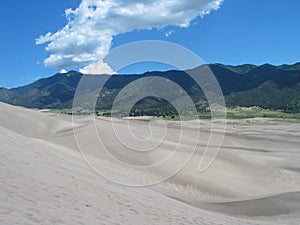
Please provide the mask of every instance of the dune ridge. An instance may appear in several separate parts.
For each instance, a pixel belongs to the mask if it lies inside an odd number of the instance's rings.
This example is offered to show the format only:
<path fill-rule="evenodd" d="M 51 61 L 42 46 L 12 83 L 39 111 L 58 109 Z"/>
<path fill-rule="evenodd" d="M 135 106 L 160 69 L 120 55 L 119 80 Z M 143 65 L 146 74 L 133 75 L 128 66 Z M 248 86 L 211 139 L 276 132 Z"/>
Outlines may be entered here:
<path fill-rule="evenodd" d="M 190 146 L 192 134 L 196 129 L 201 128 L 201 137 L 198 149 L 188 164 L 177 174 L 170 179 L 151 188 L 133 189 L 114 185 L 94 173 L 83 160 L 77 146 L 73 131 L 72 119 L 68 116 L 50 113 L 44 113 L 0 103 L 1 189 L 0 222 L 4 224 L 14 224 L 21 220 L 26 224 L 73 224 L 86 221 L 90 224 L 110 224 L 118 222 L 124 224 L 140 223 L 145 222 L 150 224 L 296 224 L 300 222 L 300 182 L 300 157 L 298 136 L 300 128 L 300 124 L 229 126 L 222 150 L 213 165 L 204 174 L 197 171 L 205 143 L 209 135 L 209 125 L 207 121 L 200 121 L 199 125 L 189 121 L 184 124 L 188 131 L 182 145 L 185 149 Z M 179 126 L 177 122 L 166 122 L 169 129 L 164 143 L 159 148 L 159 152 L 150 152 L 143 158 L 136 159 L 134 153 L 128 153 L 125 145 L 119 144 L 112 134 L 109 126 L 110 120 L 106 118 L 97 118 L 96 127 L 116 157 L 122 160 L 139 165 L 150 163 L 163 159 L 169 155 L 178 138 Z M 94 158 L 92 153 L 91 158 L 98 165 L 118 176 L 150 181 L 164 175 L 164 171 L 153 171 L 153 173 L 145 173 L 138 170 L 125 171 L 105 158 Z M 91 125 L 85 117 L 79 117 L 75 125 L 84 137 L 90 136 Z M 145 123 L 141 122 L 131 121 L 138 132 L 145 133 Z M 127 124 L 127 120 L 118 120 L 118 128 L 122 131 Z M 60 221 L 54 221 L 55 215 L 60 209 L 64 209 L 59 215 Z M 155 124 L 158 133 L 162 128 L 160 124 Z M 87 143 L 91 149 L 96 149 L 93 143 Z M 105 204 L 100 204 L 96 201 L 105 201 Z M 111 211 L 117 211 L 115 218 Z M 42 203 L 48 201 L 49 205 Z M 80 217 L 77 212 L 82 212 Z"/>

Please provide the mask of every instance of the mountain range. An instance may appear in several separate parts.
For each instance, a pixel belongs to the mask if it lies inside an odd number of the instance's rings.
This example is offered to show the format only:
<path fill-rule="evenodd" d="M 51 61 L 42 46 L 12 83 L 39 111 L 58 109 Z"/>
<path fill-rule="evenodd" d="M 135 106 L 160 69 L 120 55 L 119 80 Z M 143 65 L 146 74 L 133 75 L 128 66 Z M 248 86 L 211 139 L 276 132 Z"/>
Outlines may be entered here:
<path fill-rule="evenodd" d="M 265 109 L 280 110 L 288 112 L 300 112 L 300 63 L 292 65 L 287 65 L 275 66 L 268 64 L 259 66 L 248 64 L 237 66 L 232 66 L 220 64 L 210 64 L 208 65 L 218 81 L 225 97 L 227 107 L 237 107 L 235 106 L 248 107 L 257 106 Z M 16 88 L 0 88 L 0 101 L 14 105 L 23 106 L 28 108 L 51 109 L 64 109 L 71 108 L 75 91 L 81 79 L 84 75 L 74 70 L 64 74 L 58 73 L 51 77 L 38 80 L 31 84 Z M 163 72 L 148 72 L 143 74 L 127 75 L 116 75 L 110 76 L 106 75 L 102 75 L 103 80 L 108 79 L 104 87 L 105 95 L 102 95 L 101 104 L 99 101 L 96 109 L 103 110 L 109 110 L 114 99 L 122 88 L 129 83 L 142 77 L 153 76 L 163 77 L 174 81 L 186 90 L 200 110 L 205 104 L 206 100 L 205 96 L 193 79 L 192 79 L 183 71 L 172 70 Z M 148 107 L 155 108 L 164 108 L 168 103 L 161 99 L 149 98 L 139 102 L 144 109 Z M 199 68 L 196 68 L 189 71 L 196 73 Z"/>

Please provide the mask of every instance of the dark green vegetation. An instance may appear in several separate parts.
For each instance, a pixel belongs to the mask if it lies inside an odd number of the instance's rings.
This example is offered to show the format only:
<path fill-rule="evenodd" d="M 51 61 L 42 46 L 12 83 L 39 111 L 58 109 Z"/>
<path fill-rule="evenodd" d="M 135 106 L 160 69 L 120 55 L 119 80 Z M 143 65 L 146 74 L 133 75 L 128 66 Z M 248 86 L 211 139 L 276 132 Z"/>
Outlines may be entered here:
<path fill-rule="evenodd" d="M 300 113 L 300 63 L 293 65 L 272 66 L 268 64 L 257 66 L 248 64 L 239 66 L 228 66 L 220 64 L 211 64 L 209 66 L 219 82 L 225 97 L 227 107 L 233 109 L 237 107 L 259 107 L 264 114 L 258 113 L 253 113 L 256 115 L 269 117 L 270 116 L 286 117 L 290 113 Z M 15 105 L 31 108 L 48 109 L 68 109 L 72 108 L 72 102 L 76 88 L 83 75 L 77 72 L 72 71 L 66 74 L 57 74 L 49 78 L 39 80 L 29 85 L 12 89 L 0 88 L 0 101 Z M 150 72 L 140 75 L 131 75 L 111 76 L 99 96 L 97 107 L 98 113 L 102 115 L 110 115 L 110 109 L 115 98 L 121 89 L 129 83 L 142 77 L 153 76 L 160 76 L 171 80 L 177 83 L 186 90 L 193 100 L 199 113 L 204 118 L 209 116 L 209 111 L 205 96 L 192 79 L 188 77 L 186 73 L 182 71 L 169 71 L 165 72 Z M 170 104 L 162 99 L 150 97 L 138 102 L 131 111 L 131 115 L 135 116 L 146 115 L 150 115 L 170 117 L 176 117 L 177 113 L 174 107 Z M 97 78 L 105 80 L 109 76 L 103 75 L 102 78 Z M 199 69 L 198 67 L 192 70 L 196 74 Z M 234 117 L 234 113 L 229 112 L 229 116 Z M 94 87 L 89 91 L 92 92 L 98 87 Z"/>

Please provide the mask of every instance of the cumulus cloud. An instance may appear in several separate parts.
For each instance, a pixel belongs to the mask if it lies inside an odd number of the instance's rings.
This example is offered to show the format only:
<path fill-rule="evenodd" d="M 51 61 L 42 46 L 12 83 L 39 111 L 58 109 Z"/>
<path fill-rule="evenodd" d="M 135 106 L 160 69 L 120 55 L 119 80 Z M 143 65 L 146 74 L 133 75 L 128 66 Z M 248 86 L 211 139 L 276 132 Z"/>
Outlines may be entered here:
<path fill-rule="evenodd" d="M 91 64 L 87 66 L 82 69 L 80 69 L 80 72 L 84 74 L 95 75 L 104 74 L 108 75 L 112 75 L 115 74 L 115 73 L 107 63 L 105 63 L 101 60 L 99 61 Z"/>
<path fill-rule="evenodd" d="M 37 44 L 47 44 L 46 49 L 51 54 L 44 62 L 47 67 L 63 68 L 87 66 L 92 63 L 94 66 L 84 68 L 85 71 L 94 71 L 94 69 L 109 69 L 103 66 L 102 60 L 109 52 L 112 42 L 114 36 L 131 31 L 143 29 L 160 29 L 169 26 L 188 27 L 193 19 L 201 17 L 219 8 L 223 0 L 121 0 L 83 0 L 77 9 L 67 9 L 65 12 L 67 20 L 67 25 L 54 33 L 48 33 L 39 37 L 36 41 Z"/>
<path fill-rule="evenodd" d="M 63 69 L 59 72 L 62 74 L 66 74 L 68 71 L 64 69 Z"/>

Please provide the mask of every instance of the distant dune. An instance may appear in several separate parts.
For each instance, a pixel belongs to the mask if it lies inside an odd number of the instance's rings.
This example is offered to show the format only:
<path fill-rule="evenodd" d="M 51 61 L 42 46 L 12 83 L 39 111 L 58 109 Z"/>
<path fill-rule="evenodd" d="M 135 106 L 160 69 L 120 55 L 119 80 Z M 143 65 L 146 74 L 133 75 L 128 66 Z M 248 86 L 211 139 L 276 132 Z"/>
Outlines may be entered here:
<path fill-rule="evenodd" d="M 75 141 L 71 116 L 25 109 L 0 103 L 0 224 L 167 224 L 300 224 L 300 138 L 300 124 L 264 124 L 266 120 L 258 120 L 253 125 L 229 125 L 221 151 L 216 160 L 206 172 L 199 174 L 198 169 L 205 143 L 208 139 L 210 122 L 201 120 L 198 126 L 194 121 L 183 123 L 186 130 L 182 145 L 189 149 L 195 132 L 200 126 L 201 132 L 199 149 L 186 166 L 176 176 L 158 185 L 147 188 L 129 188 L 110 183 L 92 171 L 83 160 Z M 136 153 L 127 153 L 126 146 L 119 143 L 110 128 L 110 119 L 97 117 L 94 128 L 89 124 L 87 118 L 78 116 L 74 125 L 82 135 L 88 139 L 91 135 L 91 129 L 96 128 L 105 145 L 110 147 L 113 154 L 122 161 L 138 165 L 150 164 L 167 156 L 176 144 L 180 126 L 178 122 L 167 122 L 168 132 L 164 141 L 158 148 L 159 152 L 149 152 L 142 158 L 136 158 Z M 109 171 L 120 177 L 126 176 L 131 179 L 142 179 L 151 181 L 152 176 L 161 176 L 166 172 L 157 170 L 153 175 L 136 171 L 122 171 L 113 164 L 106 164 Z M 129 120 L 135 131 L 142 135 L 147 131 L 148 123 Z M 108 159 L 97 157 L 95 143 L 86 142 L 86 147 L 91 150 L 90 157 L 100 164 Z M 125 130 L 128 120 L 117 120 L 117 125 L 122 134 L 121 138 L 129 139 Z M 163 132 L 163 128 L 157 120 L 153 125 L 157 139 Z"/>

